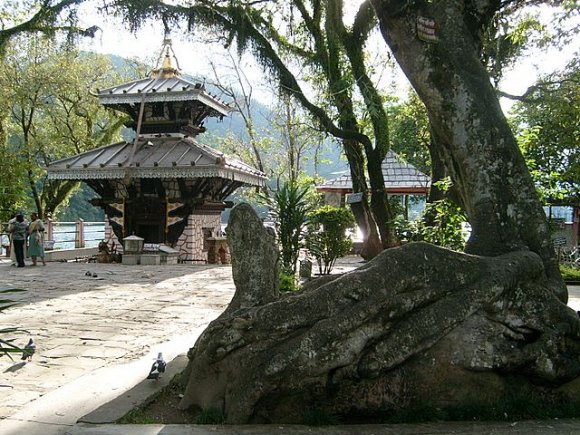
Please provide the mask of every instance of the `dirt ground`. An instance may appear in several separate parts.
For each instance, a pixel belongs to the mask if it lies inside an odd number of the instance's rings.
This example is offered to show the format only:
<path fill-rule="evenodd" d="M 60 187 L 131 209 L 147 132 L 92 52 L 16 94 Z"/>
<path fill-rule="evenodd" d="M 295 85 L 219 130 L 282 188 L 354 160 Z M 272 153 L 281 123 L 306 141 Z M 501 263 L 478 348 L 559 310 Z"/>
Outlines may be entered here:
<path fill-rule="evenodd" d="M 146 423 L 150 424 L 154 423 L 163 424 L 196 424 L 197 414 L 190 411 L 182 411 L 178 407 L 183 389 L 177 382 L 173 382 L 167 387 L 148 404 L 142 409 L 133 411 L 132 415 L 126 416 L 121 423 L 125 422 L 130 423 L 135 423 L 135 419 L 142 419 Z"/>

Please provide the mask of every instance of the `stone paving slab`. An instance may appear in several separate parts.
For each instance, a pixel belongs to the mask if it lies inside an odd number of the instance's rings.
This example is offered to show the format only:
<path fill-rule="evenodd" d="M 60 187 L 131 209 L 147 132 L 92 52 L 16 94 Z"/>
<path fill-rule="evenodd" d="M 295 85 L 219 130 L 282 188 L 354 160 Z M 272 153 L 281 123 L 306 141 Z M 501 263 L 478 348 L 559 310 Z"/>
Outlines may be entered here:
<path fill-rule="evenodd" d="M 132 266 L 113 264 L 53 263 L 45 267 L 15 268 L 4 262 L 0 267 L 1 284 L 3 288 L 25 288 L 26 292 L 13 295 L 20 304 L 5 311 L 0 318 L 0 327 L 18 326 L 31 332 L 15 336 L 17 343 L 23 346 L 31 335 L 36 340 L 37 350 L 31 363 L 23 364 L 18 357 L 13 361 L 7 358 L 0 359 L 0 419 L 10 418 L 32 402 L 58 388 L 96 370 L 138 360 L 149 354 L 164 350 L 162 344 L 178 336 L 184 336 L 206 325 L 221 313 L 230 301 L 234 291 L 230 267 L 197 265 Z M 191 341 L 179 351 L 185 352 L 195 343 Z M 97 279 L 84 275 L 89 271 L 98 275 Z M 147 376 L 149 362 L 142 375 Z"/>
<path fill-rule="evenodd" d="M 142 381 L 130 390 L 79 419 L 78 423 L 103 424 L 114 423 L 126 415 L 136 407 L 143 406 L 151 400 L 154 395 L 160 392 L 164 387 L 168 386 L 172 378 L 177 374 L 182 372 L 186 367 L 188 360 L 186 355 L 180 355 L 173 360 L 168 362 L 164 376 L 157 381 L 147 380 Z"/>

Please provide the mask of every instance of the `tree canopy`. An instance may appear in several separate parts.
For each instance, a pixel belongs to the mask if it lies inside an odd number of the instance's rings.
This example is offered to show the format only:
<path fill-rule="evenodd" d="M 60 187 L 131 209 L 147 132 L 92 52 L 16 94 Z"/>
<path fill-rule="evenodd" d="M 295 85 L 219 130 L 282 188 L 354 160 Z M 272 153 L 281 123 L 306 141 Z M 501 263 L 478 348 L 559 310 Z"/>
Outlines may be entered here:
<path fill-rule="evenodd" d="M 21 172 L 10 175 L 12 179 L 24 179 L 33 202 L 29 207 L 33 206 L 41 216 L 55 213 L 77 186 L 78 182 L 46 179 L 45 167 L 53 161 L 109 143 L 118 135 L 123 119 L 101 107 L 92 94 L 96 88 L 120 79 L 114 73 L 110 60 L 102 56 L 81 53 L 68 47 L 63 48 L 43 38 L 26 38 L 8 48 L 1 68 L 0 81 L 0 99 L 6 109 L 4 123 L 6 141 L 2 146 L 16 158 L 12 159 Z"/>
<path fill-rule="evenodd" d="M 536 182 L 545 201 L 554 204 L 566 204 L 575 205 L 580 204 L 580 131 L 578 127 L 580 123 L 580 66 L 576 60 L 563 71 L 544 76 L 528 90 L 527 95 L 514 107 L 514 121 L 518 140 Z"/>

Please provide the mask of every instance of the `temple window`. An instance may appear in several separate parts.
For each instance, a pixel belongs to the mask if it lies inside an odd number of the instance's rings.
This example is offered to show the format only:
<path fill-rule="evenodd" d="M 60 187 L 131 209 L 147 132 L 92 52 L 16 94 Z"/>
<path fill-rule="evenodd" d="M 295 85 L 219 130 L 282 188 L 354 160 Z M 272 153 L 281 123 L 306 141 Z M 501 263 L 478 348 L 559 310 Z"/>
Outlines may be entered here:
<path fill-rule="evenodd" d="M 152 104 L 152 107 L 151 118 L 164 118 L 165 116 L 165 104 L 162 102 L 157 102 Z"/>

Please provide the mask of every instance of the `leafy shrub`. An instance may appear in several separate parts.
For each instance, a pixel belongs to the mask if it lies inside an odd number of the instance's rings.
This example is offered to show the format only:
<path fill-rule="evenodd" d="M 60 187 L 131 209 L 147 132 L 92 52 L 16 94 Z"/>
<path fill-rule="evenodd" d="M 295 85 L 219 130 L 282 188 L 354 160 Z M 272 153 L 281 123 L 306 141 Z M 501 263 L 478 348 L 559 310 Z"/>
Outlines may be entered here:
<path fill-rule="evenodd" d="M 567 265 L 561 264 L 560 266 L 560 270 L 562 277 L 565 281 L 580 281 L 580 268 L 576 268 Z"/>
<path fill-rule="evenodd" d="M 316 259 L 319 269 L 319 274 L 329 274 L 334 266 L 336 259 L 349 253 L 352 248 L 352 241 L 346 235 L 346 230 L 353 227 L 355 222 L 351 210 L 346 208 L 338 208 L 326 205 L 315 210 L 308 215 L 309 224 L 306 239 L 306 246 L 311 255 Z"/>
<path fill-rule="evenodd" d="M 279 285 L 279 292 L 293 292 L 299 290 L 299 286 L 296 279 L 296 274 L 287 269 L 283 267 L 280 268 Z"/>
<path fill-rule="evenodd" d="M 465 240 L 463 227 L 467 220 L 465 212 L 458 206 L 448 199 L 444 199 L 425 204 L 424 220 L 418 220 L 411 222 L 401 220 L 395 221 L 395 231 L 400 240 L 415 241 L 425 241 L 440 246 L 459 251 L 463 251 L 465 247 Z M 437 182 L 436 184 L 441 190 L 446 191 L 451 187 L 451 183 L 448 179 Z"/>
<path fill-rule="evenodd" d="M 310 210 L 309 203 L 307 199 L 311 186 L 302 186 L 296 183 L 284 183 L 279 190 L 275 192 L 272 198 L 264 198 L 267 202 L 271 210 L 271 213 L 277 225 L 277 232 L 281 253 L 281 264 L 283 268 L 292 273 L 296 273 L 296 266 L 300 250 L 303 243 L 303 229 L 307 221 L 307 215 Z"/>

